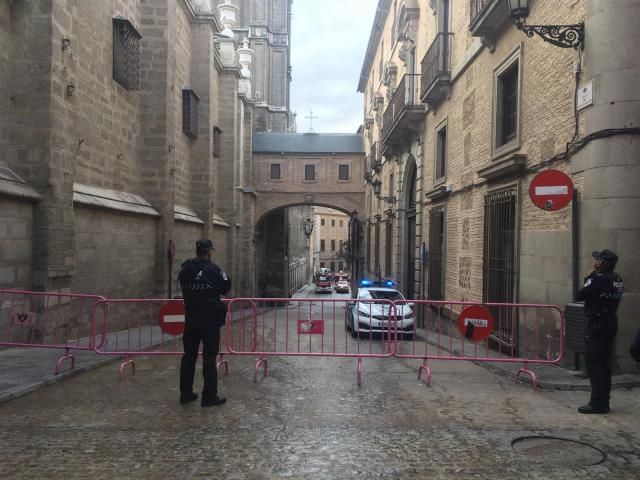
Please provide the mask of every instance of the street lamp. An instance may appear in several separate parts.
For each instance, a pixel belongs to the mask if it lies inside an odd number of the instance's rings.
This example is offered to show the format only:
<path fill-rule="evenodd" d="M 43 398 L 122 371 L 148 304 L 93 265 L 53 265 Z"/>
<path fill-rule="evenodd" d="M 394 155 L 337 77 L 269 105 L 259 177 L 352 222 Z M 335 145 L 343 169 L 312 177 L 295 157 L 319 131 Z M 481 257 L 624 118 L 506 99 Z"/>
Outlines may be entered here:
<path fill-rule="evenodd" d="M 313 223 L 310 218 L 307 218 L 304 222 L 303 226 L 304 228 L 304 233 L 307 237 L 308 241 L 310 236 L 311 236 L 311 232 L 313 232 Z"/>
<path fill-rule="evenodd" d="M 572 48 L 576 49 L 584 47 L 584 39 L 585 31 L 583 22 L 578 24 L 564 25 L 526 25 L 526 19 L 529 14 L 529 9 L 530 0 L 506 0 L 508 5 L 510 15 L 512 18 L 516 27 L 525 33 L 529 37 L 533 37 L 535 33 L 545 41 L 562 48 Z"/>
<path fill-rule="evenodd" d="M 376 197 L 385 202 L 390 204 L 394 204 L 396 201 L 396 197 L 394 196 L 381 196 L 381 187 L 382 183 L 378 180 L 377 179 L 372 182 L 373 192 Z"/>

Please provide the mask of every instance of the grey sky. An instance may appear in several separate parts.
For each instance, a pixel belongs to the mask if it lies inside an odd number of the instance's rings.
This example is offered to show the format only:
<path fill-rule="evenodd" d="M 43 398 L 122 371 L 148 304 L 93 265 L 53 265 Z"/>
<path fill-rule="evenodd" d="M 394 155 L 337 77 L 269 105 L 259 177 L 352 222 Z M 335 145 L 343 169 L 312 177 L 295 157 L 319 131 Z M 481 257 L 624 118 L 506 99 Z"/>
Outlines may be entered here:
<path fill-rule="evenodd" d="M 313 130 L 318 133 L 354 133 L 363 120 L 362 94 L 356 91 L 367 44 L 378 0 L 294 0 L 293 5 L 291 53 L 292 61 L 291 109 L 297 113 L 298 133 L 307 132 L 309 128 L 309 112 L 313 109 L 313 115 L 320 117 L 313 120 Z"/>

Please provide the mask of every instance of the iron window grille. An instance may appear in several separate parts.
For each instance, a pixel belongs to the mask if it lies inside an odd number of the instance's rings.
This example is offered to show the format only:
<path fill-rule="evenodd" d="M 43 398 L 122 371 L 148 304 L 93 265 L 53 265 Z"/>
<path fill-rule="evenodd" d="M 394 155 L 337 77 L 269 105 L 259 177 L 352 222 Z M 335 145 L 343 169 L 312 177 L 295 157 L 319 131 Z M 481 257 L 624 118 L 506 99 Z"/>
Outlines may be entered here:
<path fill-rule="evenodd" d="M 198 128 L 198 109 L 199 99 L 193 90 L 186 89 L 182 89 L 182 129 L 183 133 L 191 138 L 197 138 Z"/>
<path fill-rule="evenodd" d="M 271 173 L 270 178 L 273 179 L 281 179 L 281 171 L 280 164 L 271 164 Z"/>
<path fill-rule="evenodd" d="M 487 303 L 512 303 L 515 298 L 516 264 L 516 236 L 517 188 L 508 188 L 488 193 L 484 199 L 483 300 Z M 514 309 L 508 309 L 504 313 L 492 308 L 496 320 L 492 338 L 503 345 L 517 349 L 517 323 L 514 316 Z"/>
<path fill-rule="evenodd" d="M 348 180 L 349 178 L 349 165 L 339 165 L 339 180 Z"/>
<path fill-rule="evenodd" d="M 215 158 L 219 158 L 221 155 L 221 135 L 222 131 L 216 126 L 214 127 L 213 128 L 213 149 L 212 153 Z"/>
<path fill-rule="evenodd" d="M 115 80 L 128 90 L 140 90 L 140 42 L 141 36 L 134 27 L 127 19 L 120 17 L 115 17 L 113 20 L 113 79 Z"/>

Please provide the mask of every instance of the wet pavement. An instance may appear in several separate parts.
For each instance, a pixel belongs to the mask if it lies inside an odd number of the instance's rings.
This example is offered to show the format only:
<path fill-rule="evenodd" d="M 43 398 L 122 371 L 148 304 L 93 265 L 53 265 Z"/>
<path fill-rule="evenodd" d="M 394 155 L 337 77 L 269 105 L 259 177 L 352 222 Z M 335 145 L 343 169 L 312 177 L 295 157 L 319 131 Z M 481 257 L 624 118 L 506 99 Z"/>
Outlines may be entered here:
<path fill-rule="evenodd" d="M 0 479 L 61 478 L 130 478 L 311 479 L 540 478 L 635 479 L 640 468 L 640 396 L 637 389 L 614 390 L 610 415 L 580 416 L 575 409 L 586 401 L 588 393 L 576 391 L 537 391 L 469 362 L 432 362 L 433 378 L 430 388 L 416 378 L 419 362 L 390 359 L 365 359 L 362 388 L 356 385 L 356 359 L 270 358 L 268 377 L 253 384 L 254 357 L 229 357 L 230 376 L 220 376 L 220 389 L 229 401 L 222 407 L 201 408 L 198 402 L 179 406 L 178 378 L 179 357 L 139 358 L 135 376 L 130 374 L 119 384 L 116 362 L 65 379 L 0 405 Z M 201 388 L 199 369 L 195 388 Z"/>

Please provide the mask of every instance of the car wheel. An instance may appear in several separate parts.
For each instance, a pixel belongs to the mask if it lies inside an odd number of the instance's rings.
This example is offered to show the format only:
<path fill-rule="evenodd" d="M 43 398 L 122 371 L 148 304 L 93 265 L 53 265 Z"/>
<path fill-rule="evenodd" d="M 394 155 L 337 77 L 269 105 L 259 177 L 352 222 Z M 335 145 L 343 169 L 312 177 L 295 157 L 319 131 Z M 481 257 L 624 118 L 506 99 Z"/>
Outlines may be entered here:
<path fill-rule="evenodd" d="M 354 325 L 353 316 L 351 319 L 351 335 L 353 338 L 357 338 L 358 337 L 358 333 L 355 328 L 355 323 Z"/>

